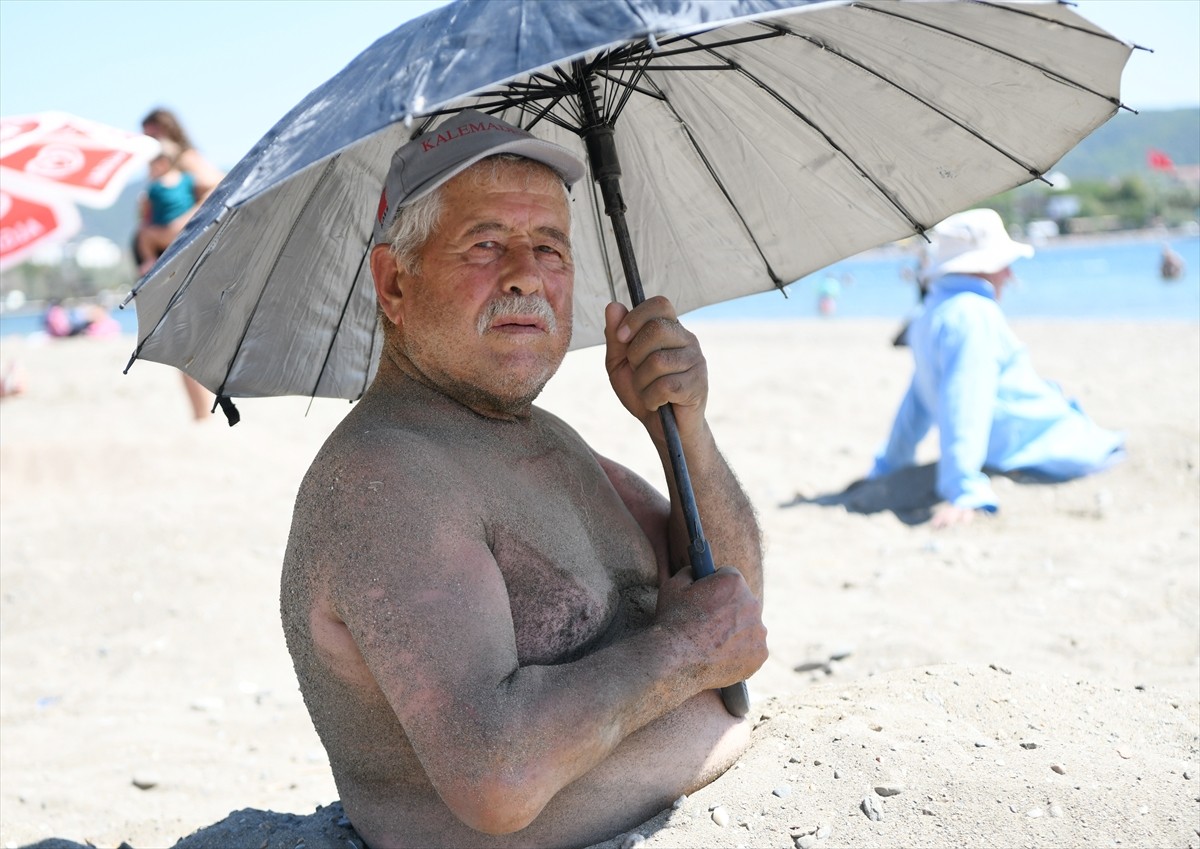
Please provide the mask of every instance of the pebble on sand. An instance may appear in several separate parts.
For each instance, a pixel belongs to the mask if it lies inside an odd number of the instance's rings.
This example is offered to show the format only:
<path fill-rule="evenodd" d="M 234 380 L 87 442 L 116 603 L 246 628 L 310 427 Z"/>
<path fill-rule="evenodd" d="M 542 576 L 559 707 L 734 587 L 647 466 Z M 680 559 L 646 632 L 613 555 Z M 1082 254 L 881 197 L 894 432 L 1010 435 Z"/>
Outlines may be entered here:
<path fill-rule="evenodd" d="M 730 815 L 728 810 L 723 806 L 717 806 L 712 810 L 711 817 L 714 823 L 721 827 L 726 827 L 730 821 Z"/>

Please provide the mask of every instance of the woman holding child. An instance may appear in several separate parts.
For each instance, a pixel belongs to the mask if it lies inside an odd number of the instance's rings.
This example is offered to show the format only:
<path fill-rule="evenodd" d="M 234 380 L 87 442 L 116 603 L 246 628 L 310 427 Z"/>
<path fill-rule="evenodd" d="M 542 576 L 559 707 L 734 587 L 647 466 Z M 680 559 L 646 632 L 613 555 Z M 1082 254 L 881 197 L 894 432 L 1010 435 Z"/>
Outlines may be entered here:
<path fill-rule="evenodd" d="M 163 150 L 150 164 L 151 179 L 140 210 L 138 228 L 134 241 L 135 260 L 139 276 L 145 275 L 224 176 L 195 149 L 176 116 L 168 110 L 156 107 L 142 120 L 142 129 L 145 134 L 159 140 Z M 198 421 L 207 419 L 210 414 L 212 397 L 207 390 L 184 372 L 183 380 L 194 418 Z"/>
<path fill-rule="evenodd" d="M 170 111 L 159 108 L 150 112 L 142 121 L 143 132 L 159 141 L 163 150 L 151 163 L 151 181 L 142 207 L 136 242 L 137 257 L 139 274 L 145 274 L 224 176 L 196 150 L 176 117 Z"/>

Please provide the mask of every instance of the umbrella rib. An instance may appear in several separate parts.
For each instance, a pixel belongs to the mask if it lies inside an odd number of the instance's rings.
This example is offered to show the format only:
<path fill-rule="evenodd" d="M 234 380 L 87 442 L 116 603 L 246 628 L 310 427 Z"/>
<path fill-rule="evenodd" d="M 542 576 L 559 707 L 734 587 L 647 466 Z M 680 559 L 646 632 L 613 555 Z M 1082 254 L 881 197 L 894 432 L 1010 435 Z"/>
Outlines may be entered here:
<path fill-rule="evenodd" d="M 656 72 L 685 71 L 717 71 L 736 70 L 734 66 L 724 64 L 718 65 L 678 65 L 660 66 L 656 64 L 652 67 Z M 617 70 L 626 70 L 640 66 L 615 65 L 610 67 Z"/>
<path fill-rule="evenodd" d="M 310 398 L 315 398 L 322 379 L 329 365 L 339 332 L 343 325 L 349 306 L 353 299 L 357 284 L 367 260 L 373 247 L 368 239 L 366 250 L 362 253 L 357 269 L 351 280 L 351 284 L 342 305 L 338 320 L 334 327 L 334 331 L 330 339 L 319 371 L 310 393 Z"/>
<path fill-rule="evenodd" d="M 340 154 L 335 154 L 327 161 L 321 174 L 296 215 L 292 219 L 288 233 L 283 241 L 281 249 L 276 252 L 270 267 L 264 277 L 265 282 L 255 301 L 254 307 L 250 310 L 233 354 L 230 359 L 220 386 L 216 391 L 216 395 L 227 395 L 225 388 L 235 366 L 255 316 L 268 288 L 284 252 L 282 248 L 286 248 L 297 231 L 300 222 L 316 194 L 330 176 L 341 157 Z"/>
<path fill-rule="evenodd" d="M 627 104 L 633 93 L 638 92 L 650 97 L 666 100 L 665 95 L 659 90 L 657 94 L 641 87 L 637 84 L 643 79 L 646 68 L 652 60 L 653 56 L 648 54 L 643 62 L 634 67 L 628 78 L 619 77 L 613 82 L 625 88 L 619 100 L 615 105 L 610 116 L 610 120 L 615 123 Z"/>
<path fill-rule="evenodd" d="M 856 2 L 853 7 L 908 22 L 958 39 L 1009 58 L 1019 63 L 1035 69 L 1059 81 L 1087 92 L 1119 108 L 1123 106 L 1118 99 L 1104 94 L 1088 86 L 1051 69 L 971 37 L 888 10 Z M 1068 28 L 1106 40 L 1120 42 L 1111 36 L 1072 26 L 1048 19 L 1024 10 L 1015 10 L 1005 6 L 981 2 L 985 6 L 1006 12 L 1011 12 Z M 843 55 L 834 50 L 835 55 Z"/>
<path fill-rule="evenodd" d="M 500 92 L 490 92 L 483 96 L 498 98 L 494 100 L 481 100 L 472 107 L 482 111 L 510 108 L 528 103 L 536 103 L 556 99 L 560 99 L 572 92 L 545 92 L 537 94 L 514 96 L 507 96 Z M 430 113 L 431 116 L 451 114 L 461 110 L 461 106 L 456 107 L 450 107 Z"/>
<path fill-rule="evenodd" d="M 127 372 L 146 345 L 166 320 L 170 312 L 178 302 L 194 277 L 209 255 L 215 248 L 215 243 L 221 231 L 221 226 L 213 226 L 212 232 L 199 255 L 172 295 L 158 320 L 145 338 L 139 340 L 125 370 Z M 135 300 L 142 287 L 148 282 L 149 277 L 144 277 L 133 289 L 122 304 L 122 308 L 131 301 Z M 219 225 L 225 221 L 225 214 L 229 214 L 229 222 L 233 221 L 237 212 L 226 207 L 213 223 Z"/>
<path fill-rule="evenodd" d="M 542 97 L 568 94 L 573 90 L 572 81 L 557 65 L 555 69 L 560 76 L 556 78 L 543 72 L 532 73 L 527 79 L 509 81 L 502 84 L 503 88 L 482 92 L 476 97 L 495 96 L 502 97 L 506 96 L 514 89 L 522 89 L 542 93 Z"/>
<path fill-rule="evenodd" d="M 532 82 L 521 80 L 516 80 L 504 84 L 505 88 L 509 90 L 517 89 L 522 90 L 537 91 L 539 92 L 562 87 L 558 81 L 550 80 L 548 84 L 536 84 Z M 541 75 L 534 75 L 536 78 L 546 79 Z M 497 92 L 486 92 L 482 94 L 493 94 Z"/>
<path fill-rule="evenodd" d="M 811 36 L 785 29 L 788 34 L 809 44 L 823 52 L 835 56 L 869 74 L 884 83 L 901 92 L 972 136 L 1027 172 L 1035 179 L 1044 179 L 1041 171 L 1000 146 L 971 127 L 924 98 L 857 60 Z M 742 73 L 748 73 L 742 68 Z"/>
<path fill-rule="evenodd" d="M 578 93 L 578 82 L 571 73 L 560 66 L 555 66 L 554 70 L 558 74 L 561 86 L 568 93 L 561 102 L 564 111 L 567 115 L 567 120 L 560 120 L 559 125 L 578 133 L 583 124 L 583 120 L 577 97 L 571 96 Z"/>
<path fill-rule="evenodd" d="M 475 102 L 472 108 L 478 109 L 482 112 L 497 112 L 501 110 L 524 106 L 527 103 L 541 103 L 547 101 L 557 102 L 570 95 L 571 91 L 543 91 L 539 94 L 514 97 L 506 95 L 501 91 L 489 91 L 479 97 L 497 98 L 494 100 L 482 100 Z M 461 103 L 457 105 L 435 110 L 427 114 L 428 118 L 436 118 L 440 115 L 451 115 L 462 111 Z"/>
<path fill-rule="evenodd" d="M 1067 22 L 1044 17 L 1032 11 L 998 4 L 989 0 L 974 0 L 981 5 L 1000 10 L 1005 12 L 1034 18 L 1034 19 L 1079 32 L 1091 36 L 1125 45 L 1124 41 L 1108 33 L 1096 31 Z M 1074 6 L 1075 4 L 1066 0 L 1058 0 L 1066 5 Z"/>
<path fill-rule="evenodd" d="M 525 127 L 525 129 L 530 129 L 543 119 L 564 129 L 577 134 L 580 132 L 578 122 L 573 123 L 569 120 L 562 118 L 550 111 L 561 102 L 566 102 L 562 98 L 558 98 L 547 110 L 543 110 L 534 121 Z"/>
<path fill-rule="evenodd" d="M 824 139 L 831 149 L 839 154 L 867 181 L 873 186 L 880 196 L 886 199 L 909 223 L 916 233 L 922 233 L 929 228 L 919 223 L 907 209 L 895 198 L 827 133 L 786 98 L 765 82 L 739 64 L 722 56 L 718 52 L 718 57 L 735 65 L 736 71 L 756 85 Z"/>
<path fill-rule="evenodd" d="M 738 206 L 734 201 L 723 181 L 693 134 L 685 119 L 678 113 L 664 91 L 661 98 L 677 121 L 688 139 L 691 146 L 709 173 L 715 184 L 728 203 L 729 207 L 741 223 L 746 235 L 760 257 L 768 275 L 777 289 L 783 291 L 786 284 L 775 271 L 755 235 Z M 653 79 L 647 79 L 650 84 L 655 85 Z"/>
<path fill-rule="evenodd" d="M 564 96 L 557 96 L 548 104 L 537 112 L 531 121 L 521 125 L 527 130 L 532 130 L 544 117 L 553 124 L 556 118 L 550 114 L 562 100 Z M 525 102 L 520 105 L 520 111 L 523 116 L 526 113 Z"/>
<path fill-rule="evenodd" d="M 697 36 L 704 35 L 715 30 L 710 30 L 672 37 L 658 41 L 658 50 L 652 50 L 645 40 L 614 51 L 609 55 L 615 60 L 615 64 L 631 60 L 641 53 L 647 53 L 655 59 L 672 57 L 706 50 L 711 47 L 723 47 L 778 37 L 784 33 L 772 28 L 764 32 L 705 44 L 695 40 Z M 691 46 L 672 49 L 667 49 L 663 45 L 670 45 L 684 43 Z"/>

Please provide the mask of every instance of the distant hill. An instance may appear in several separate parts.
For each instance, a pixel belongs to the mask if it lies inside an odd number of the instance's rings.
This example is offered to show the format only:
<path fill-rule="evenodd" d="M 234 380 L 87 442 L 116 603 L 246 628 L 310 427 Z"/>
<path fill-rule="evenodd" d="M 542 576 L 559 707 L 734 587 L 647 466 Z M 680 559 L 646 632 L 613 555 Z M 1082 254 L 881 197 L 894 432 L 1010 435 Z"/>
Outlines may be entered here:
<path fill-rule="evenodd" d="M 1138 114 L 1121 111 L 1065 155 L 1054 170 L 1063 172 L 1071 179 L 1106 179 L 1110 177 L 1143 174 L 1150 171 L 1146 152 L 1152 148 L 1166 153 L 1176 166 L 1200 164 L 1200 107 L 1186 109 L 1153 111 L 1145 110 Z"/>
<path fill-rule="evenodd" d="M 1165 152 L 1176 165 L 1200 165 L 1200 107 L 1188 109 L 1148 111 L 1135 114 L 1122 111 L 1087 138 L 1065 156 L 1056 168 L 1072 179 L 1097 179 L 1149 172 L 1147 149 L 1152 148 Z M 134 233 L 138 198 L 145 186 L 145 181 L 138 181 L 127 186 L 113 207 L 101 210 L 82 208 L 83 236 L 102 235 L 124 247 L 128 246 Z"/>

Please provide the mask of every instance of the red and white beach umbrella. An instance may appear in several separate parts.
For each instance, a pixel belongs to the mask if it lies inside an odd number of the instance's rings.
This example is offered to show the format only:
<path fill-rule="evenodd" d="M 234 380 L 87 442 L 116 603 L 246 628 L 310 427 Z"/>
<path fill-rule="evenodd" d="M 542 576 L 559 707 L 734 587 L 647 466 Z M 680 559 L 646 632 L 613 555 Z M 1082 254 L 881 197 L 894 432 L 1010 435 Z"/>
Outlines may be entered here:
<path fill-rule="evenodd" d="M 43 247 L 65 241 L 78 232 L 81 226 L 80 218 L 73 203 L 64 198 L 45 197 L 40 199 L 25 196 L 9 187 L 6 180 L 0 190 L 0 271 L 22 262 Z"/>
<path fill-rule="evenodd" d="M 0 270 L 20 262 L 40 247 L 67 240 L 79 230 L 80 222 L 74 203 L 96 208 L 110 207 L 133 174 L 141 171 L 160 147 L 152 138 L 60 112 L 46 112 L 31 115 L 0 118 Z"/>

